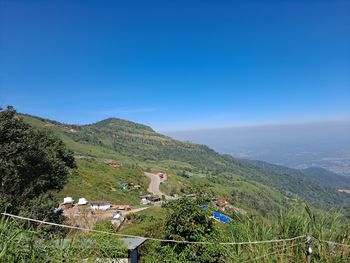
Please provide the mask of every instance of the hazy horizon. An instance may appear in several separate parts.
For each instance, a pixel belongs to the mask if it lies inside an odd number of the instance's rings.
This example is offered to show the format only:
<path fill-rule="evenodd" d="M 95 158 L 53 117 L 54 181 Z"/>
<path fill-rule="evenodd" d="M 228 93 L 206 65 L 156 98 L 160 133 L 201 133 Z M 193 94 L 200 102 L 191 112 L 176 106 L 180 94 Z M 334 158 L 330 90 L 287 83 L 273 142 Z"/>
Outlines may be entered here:
<path fill-rule="evenodd" d="M 322 167 L 341 174 L 350 174 L 350 120 L 336 121 L 312 123 L 273 125 L 266 125 L 228 128 L 222 129 L 210 129 L 183 131 L 166 132 L 166 134 L 177 139 L 196 143 L 205 144 L 219 152 L 232 155 L 238 158 L 244 158 L 264 161 L 296 168 L 304 168 L 314 166 Z"/>

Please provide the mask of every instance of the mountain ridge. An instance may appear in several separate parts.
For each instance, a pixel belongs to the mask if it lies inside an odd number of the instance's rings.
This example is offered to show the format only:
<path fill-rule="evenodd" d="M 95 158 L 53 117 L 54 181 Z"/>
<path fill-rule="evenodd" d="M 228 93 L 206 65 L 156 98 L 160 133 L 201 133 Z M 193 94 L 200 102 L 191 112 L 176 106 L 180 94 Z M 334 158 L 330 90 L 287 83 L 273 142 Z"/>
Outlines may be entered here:
<path fill-rule="evenodd" d="M 87 125 L 70 125 L 28 115 L 22 115 L 25 121 L 37 127 L 50 129 L 66 141 L 72 150 L 78 154 L 89 155 L 95 157 L 107 156 L 133 163 L 137 163 L 152 169 L 161 165 L 162 169 L 170 169 L 175 174 L 179 174 L 183 171 L 201 175 L 212 183 L 220 182 L 221 185 L 231 186 L 238 185 L 238 181 L 246 180 L 270 187 L 290 198 L 299 197 L 315 206 L 342 207 L 349 198 L 344 194 L 339 192 L 334 188 L 307 181 L 302 178 L 297 178 L 289 174 L 284 174 L 277 171 L 264 170 L 260 167 L 235 158 L 220 154 L 204 145 L 178 141 L 156 132 L 148 126 L 115 118 L 111 118 Z M 175 176 L 177 185 L 183 179 L 188 184 L 196 185 L 196 183 Z"/>
<path fill-rule="evenodd" d="M 308 181 L 316 182 L 318 184 L 330 187 L 337 188 L 346 187 L 344 188 L 350 187 L 350 177 L 345 177 L 347 176 L 337 174 L 326 169 L 321 167 L 312 167 L 301 169 L 290 168 L 290 167 L 279 165 L 257 160 L 241 159 L 239 160 L 256 166 L 264 169 L 269 170 L 283 174 L 287 174 L 297 178 L 302 178 Z"/>

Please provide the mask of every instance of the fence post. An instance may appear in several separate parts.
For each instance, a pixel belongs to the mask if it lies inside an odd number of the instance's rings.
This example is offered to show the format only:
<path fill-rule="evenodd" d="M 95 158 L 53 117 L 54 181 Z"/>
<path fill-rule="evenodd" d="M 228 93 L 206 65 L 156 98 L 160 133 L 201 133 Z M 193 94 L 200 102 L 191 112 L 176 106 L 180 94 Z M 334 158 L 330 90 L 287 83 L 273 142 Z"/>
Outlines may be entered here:
<path fill-rule="evenodd" d="M 305 242 L 306 262 L 309 263 L 311 262 L 311 255 L 312 251 L 311 244 L 311 237 L 309 236 L 307 236 Z"/>

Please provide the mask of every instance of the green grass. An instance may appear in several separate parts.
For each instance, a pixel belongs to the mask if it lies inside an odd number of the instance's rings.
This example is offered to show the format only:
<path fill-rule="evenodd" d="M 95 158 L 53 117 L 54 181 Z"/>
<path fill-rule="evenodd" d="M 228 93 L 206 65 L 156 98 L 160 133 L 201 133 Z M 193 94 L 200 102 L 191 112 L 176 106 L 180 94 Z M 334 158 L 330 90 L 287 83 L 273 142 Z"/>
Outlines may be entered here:
<path fill-rule="evenodd" d="M 48 236 L 36 228 L 32 227 L 28 229 L 23 226 L 20 222 L 8 218 L 0 217 L 0 263 L 45 263 L 76 262 L 96 262 L 102 258 L 123 258 L 127 257 L 127 252 L 124 243 L 116 236 L 109 236 L 97 233 L 85 233 L 74 239 L 64 240 L 60 237 L 56 236 Z M 90 261 L 85 261 L 87 259 Z"/>
<path fill-rule="evenodd" d="M 159 238 L 162 236 L 163 226 L 167 211 L 163 208 L 159 206 L 153 206 L 134 215 L 130 217 L 129 221 L 125 223 L 120 231 L 120 233 L 132 235 L 144 236 L 151 237 L 155 237 Z"/>
<path fill-rule="evenodd" d="M 143 175 L 143 170 L 139 168 L 130 168 L 126 167 L 114 168 L 107 165 L 99 160 L 90 159 L 88 160 L 77 160 L 78 168 L 72 175 L 62 191 L 59 192 L 59 197 L 62 198 L 66 196 L 71 196 L 76 200 L 81 197 L 84 197 L 88 200 L 105 200 L 110 201 L 115 204 L 126 204 L 135 205 L 139 204 L 139 196 L 140 192 L 147 192 L 147 188 L 149 183 L 149 179 Z M 118 182 L 139 184 L 142 188 L 139 190 L 121 190 L 118 184 Z M 113 187 L 116 191 L 111 191 Z"/>

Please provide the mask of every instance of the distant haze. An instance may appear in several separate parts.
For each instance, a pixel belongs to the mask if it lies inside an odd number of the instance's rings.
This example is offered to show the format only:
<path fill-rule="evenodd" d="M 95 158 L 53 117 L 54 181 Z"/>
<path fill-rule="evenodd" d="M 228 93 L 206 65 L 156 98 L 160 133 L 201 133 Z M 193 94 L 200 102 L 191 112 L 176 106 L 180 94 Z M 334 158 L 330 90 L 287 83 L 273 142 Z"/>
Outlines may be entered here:
<path fill-rule="evenodd" d="M 255 159 L 297 168 L 302 168 L 314 166 L 319 166 L 340 174 L 346 174 L 350 175 L 350 120 L 345 121 L 338 121 L 300 124 L 274 125 L 239 127 L 230 128 L 168 132 L 165 134 L 180 140 L 190 141 L 196 143 L 205 144 L 219 152 L 229 154 L 239 158 Z"/>

